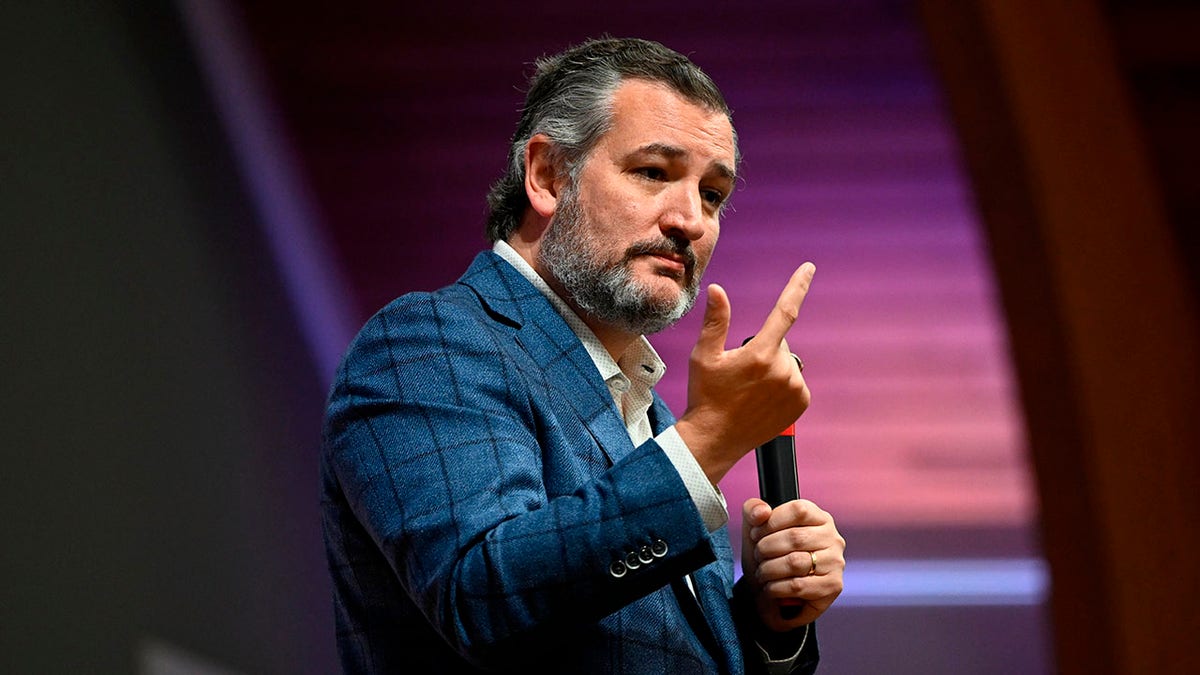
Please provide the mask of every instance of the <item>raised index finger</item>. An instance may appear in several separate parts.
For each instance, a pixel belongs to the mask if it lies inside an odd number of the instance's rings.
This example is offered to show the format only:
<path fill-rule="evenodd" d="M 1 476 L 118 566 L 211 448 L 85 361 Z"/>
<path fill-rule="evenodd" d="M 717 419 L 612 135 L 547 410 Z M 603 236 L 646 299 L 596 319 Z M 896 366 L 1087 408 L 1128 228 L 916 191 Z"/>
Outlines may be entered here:
<path fill-rule="evenodd" d="M 812 262 L 806 262 L 794 272 L 756 336 L 756 340 L 773 347 L 779 345 L 797 318 L 799 310 L 809 290 L 816 268 Z"/>

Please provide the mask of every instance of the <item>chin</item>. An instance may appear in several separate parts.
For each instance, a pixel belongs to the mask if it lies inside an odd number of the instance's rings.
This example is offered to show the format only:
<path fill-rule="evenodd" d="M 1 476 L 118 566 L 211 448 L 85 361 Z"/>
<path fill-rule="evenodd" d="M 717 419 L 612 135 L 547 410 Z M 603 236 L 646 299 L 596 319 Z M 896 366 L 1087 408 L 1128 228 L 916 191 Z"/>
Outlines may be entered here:
<path fill-rule="evenodd" d="M 683 282 L 674 276 L 665 274 L 656 274 L 649 280 L 643 282 L 642 287 L 658 302 L 671 303 L 676 302 L 684 290 Z"/>

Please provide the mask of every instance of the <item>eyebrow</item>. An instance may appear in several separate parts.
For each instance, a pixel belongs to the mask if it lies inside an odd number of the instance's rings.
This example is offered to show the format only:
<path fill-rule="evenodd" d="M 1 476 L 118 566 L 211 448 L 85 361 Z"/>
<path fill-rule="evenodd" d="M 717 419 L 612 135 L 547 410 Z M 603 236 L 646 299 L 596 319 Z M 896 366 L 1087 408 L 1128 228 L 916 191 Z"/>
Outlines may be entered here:
<path fill-rule="evenodd" d="M 680 147 L 656 142 L 647 144 L 636 149 L 632 154 L 648 154 L 659 155 L 669 159 L 676 159 L 686 155 L 687 151 Z M 732 182 L 736 182 L 736 172 L 724 163 L 719 161 L 716 161 L 711 164 L 711 168 L 721 177 L 726 179 Z"/>

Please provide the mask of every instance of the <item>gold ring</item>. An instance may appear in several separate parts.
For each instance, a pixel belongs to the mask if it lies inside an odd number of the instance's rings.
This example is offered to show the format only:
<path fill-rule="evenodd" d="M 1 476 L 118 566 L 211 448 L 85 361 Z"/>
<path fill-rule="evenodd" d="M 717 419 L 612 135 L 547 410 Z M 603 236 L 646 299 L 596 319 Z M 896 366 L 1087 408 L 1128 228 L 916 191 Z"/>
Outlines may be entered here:
<path fill-rule="evenodd" d="M 811 562 L 810 569 L 806 575 L 807 576 L 811 576 L 817 574 L 816 568 L 817 564 L 817 558 L 815 552 L 809 550 L 810 560 Z"/>
<path fill-rule="evenodd" d="M 802 360 L 795 353 L 791 353 L 792 358 L 794 359 L 797 365 L 800 372 L 802 373 L 804 369 L 804 364 Z"/>

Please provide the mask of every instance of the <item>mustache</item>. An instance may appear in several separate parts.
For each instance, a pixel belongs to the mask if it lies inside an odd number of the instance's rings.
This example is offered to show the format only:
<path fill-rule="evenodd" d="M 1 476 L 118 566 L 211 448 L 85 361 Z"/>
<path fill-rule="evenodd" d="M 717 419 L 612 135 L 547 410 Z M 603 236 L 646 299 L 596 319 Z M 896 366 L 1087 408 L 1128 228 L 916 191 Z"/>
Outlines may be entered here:
<path fill-rule="evenodd" d="M 686 239 L 679 239 L 662 237 L 633 243 L 626 250 L 623 261 L 627 263 L 636 257 L 644 255 L 657 255 L 668 254 L 682 257 L 687 275 L 691 276 L 696 264 L 696 254 Z"/>

